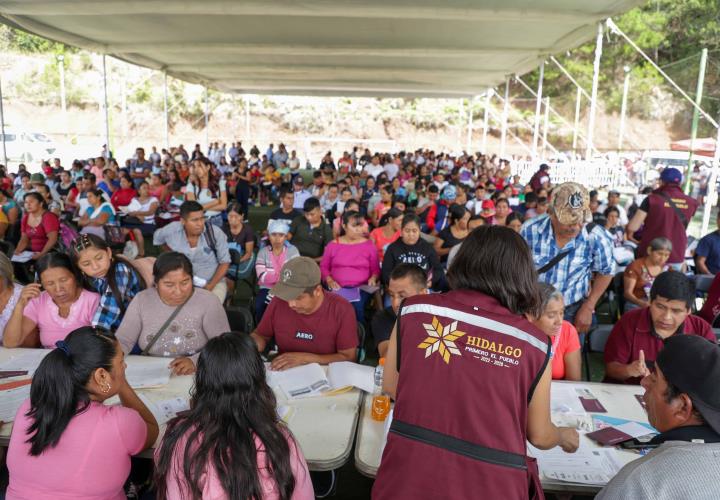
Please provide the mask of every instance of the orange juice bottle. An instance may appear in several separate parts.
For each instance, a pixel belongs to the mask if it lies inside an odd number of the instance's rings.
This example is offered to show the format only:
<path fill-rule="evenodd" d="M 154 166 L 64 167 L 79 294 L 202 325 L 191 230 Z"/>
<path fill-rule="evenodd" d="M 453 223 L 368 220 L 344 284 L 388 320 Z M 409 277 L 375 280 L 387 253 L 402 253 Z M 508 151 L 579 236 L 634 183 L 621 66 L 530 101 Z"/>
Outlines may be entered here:
<path fill-rule="evenodd" d="M 390 397 L 382 392 L 382 386 L 385 358 L 380 358 L 379 363 L 375 370 L 373 397 L 371 407 L 371 419 L 378 421 L 384 421 L 389 413 L 390 409 Z"/>

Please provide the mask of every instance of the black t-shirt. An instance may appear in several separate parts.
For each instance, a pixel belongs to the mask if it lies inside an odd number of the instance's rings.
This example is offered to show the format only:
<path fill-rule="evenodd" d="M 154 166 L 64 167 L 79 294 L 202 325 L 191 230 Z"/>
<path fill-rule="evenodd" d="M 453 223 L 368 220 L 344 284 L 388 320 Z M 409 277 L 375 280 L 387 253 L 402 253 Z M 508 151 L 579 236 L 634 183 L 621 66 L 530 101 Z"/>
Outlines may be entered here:
<path fill-rule="evenodd" d="M 392 308 L 386 308 L 373 316 L 371 324 L 371 334 L 373 337 L 376 349 L 380 342 L 389 341 L 393 327 L 396 321 L 396 316 Z"/>
<path fill-rule="evenodd" d="M 450 226 L 446 226 L 438 235 L 438 239 L 439 237 L 443 242 L 441 248 L 451 248 L 458 244 L 462 243 L 465 238 L 461 239 L 454 236 L 451 230 Z"/>
<path fill-rule="evenodd" d="M 283 210 L 281 207 L 274 210 L 270 215 L 270 219 L 275 220 L 287 220 L 290 224 L 296 217 L 304 215 L 300 210 L 294 209 L 288 213 L 283 212 Z"/>
<path fill-rule="evenodd" d="M 243 228 L 237 235 L 233 235 L 230 230 L 230 226 L 225 226 L 223 229 L 228 238 L 228 243 L 236 243 L 244 249 L 246 243 L 250 242 L 254 242 L 255 238 L 254 232 L 252 228 L 249 224 L 243 224 Z"/>

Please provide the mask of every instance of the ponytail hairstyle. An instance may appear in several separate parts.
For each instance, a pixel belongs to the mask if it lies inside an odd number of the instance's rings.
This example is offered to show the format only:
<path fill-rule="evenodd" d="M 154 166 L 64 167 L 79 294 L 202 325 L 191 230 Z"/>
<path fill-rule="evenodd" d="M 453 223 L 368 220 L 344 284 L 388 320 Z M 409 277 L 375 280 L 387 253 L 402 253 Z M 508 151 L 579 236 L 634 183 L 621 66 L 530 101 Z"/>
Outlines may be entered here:
<path fill-rule="evenodd" d="M 147 288 L 147 284 L 139 272 L 137 272 L 130 262 L 123 258 L 111 252 L 111 264 L 104 278 L 108 285 L 116 302 L 120 308 L 121 314 L 125 313 L 127 306 L 118 287 L 116 278 L 117 266 L 121 263 L 129 267 L 135 275 L 141 290 Z M 74 267 L 80 274 L 79 261 L 81 252 L 88 248 L 92 248 L 106 252 L 110 248 L 105 239 L 93 234 L 82 234 L 73 241 L 69 253 Z M 90 278 L 82 274 L 82 282 L 84 287 L 89 290 L 102 294 L 103 290 L 95 290 Z M 127 300 L 128 304 L 131 300 Z"/>
<path fill-rule="evenodd" d="M 209 340 L 199 355 L 194 385 L 191 391 L 190 409 L 170 421 L 157 454 L 154 482 L 160 499 L 167 498 L 167 481 L 183 481 L 188 487 L 188 498 L 198 500 L 202 498 L 201 482 L 209 465 L 213 466 L 227 497 L 232 499 L 255 500 L 263 497 L 259 468 L 266 465 L 258 462 L 258 439 L 265 451 L 267 471 L 281 500 L 290 500 L 295 488 L 295 482 L 290 463 L 291 447 L 298 447 L 292 435 L 279 418 L 276 409 L 276 397 L 267 383 L 264 365 L 251 336 L 236 332 L 229 332 Z M 176 460 L 183 465 L 175 477 L 171 470 Z"/>
<path fill-rule="evenodd" d="M 39 456 L 44 451 L 57 445 L 63 433 L 74 416 L 86 410 L 90 403 L 90 395 L 85 386 L 99 367 L 111 372 L 113 359 L 120 348 L 112 335 L 102 333 L 91 327 L 82 327 L 71 332 L 64 341 L 56 342 L 57 348 L 53 350 L 43 359 L 33 377 L 30 393 L 30 409 L 26 415 L 33 421 L 27 432 L 31 456 Z"/>

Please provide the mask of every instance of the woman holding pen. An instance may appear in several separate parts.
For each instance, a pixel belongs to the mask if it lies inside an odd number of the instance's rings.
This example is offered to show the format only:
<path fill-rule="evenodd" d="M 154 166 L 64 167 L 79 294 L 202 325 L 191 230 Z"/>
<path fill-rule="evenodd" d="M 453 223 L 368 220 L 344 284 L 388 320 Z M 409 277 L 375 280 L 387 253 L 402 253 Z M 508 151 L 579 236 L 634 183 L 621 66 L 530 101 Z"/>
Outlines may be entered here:
<path fill-rule="evenodd" d="M 123 351 L 113 336 L 102 334 L 90 327 L 82 327 L 70 333 L 67 338 L 56 343 L 57 347 L 43 359 L 33 377 L 29 399 L 22 403 L 16 415 L 10 441 L 7 460 L 9 483 L 6 495 L 7 500 L 27 499 L 40 500 L 76 499 L 91 500 L 125 500 L 123 488 L 130 471 L 130 457 L 154 445 L 158 435 L 158 425 L 154 417 L 127 382 Z M 105 406 L 103 402 L 116 395 L 120 397 L 120 406 Z"/>

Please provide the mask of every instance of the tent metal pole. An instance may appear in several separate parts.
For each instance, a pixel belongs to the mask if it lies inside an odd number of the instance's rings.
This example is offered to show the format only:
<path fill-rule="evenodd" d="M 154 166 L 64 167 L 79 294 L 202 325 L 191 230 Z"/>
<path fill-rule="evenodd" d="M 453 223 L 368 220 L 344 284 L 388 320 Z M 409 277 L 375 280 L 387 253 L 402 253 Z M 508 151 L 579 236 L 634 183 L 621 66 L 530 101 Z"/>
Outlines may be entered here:
<path fill-rule="evenodd" d="M 546 96 L 545 101 L 545 111 L 544 115 L 543 136 L 543 140 L 542 151 L 541 158 L 545 159 L 546 150 L 548 143 L 548 130 L 549 120 L 550 102 L 550 98 Z"/>
<path fill-rule="evenodd" d="M 536 98 L 536 105 L 533 136 L 532 153 L 533 159 L 537 158 L 537 152 L 539 135 L 540 119 L 542 100 L 543 83 L 545 62 L 544 61 L 540 63 L 539 73 L 538 88 Z"/>
<path fill-rule="evenodd" d="M 210 145 L 209 140 L 209 99 L 208 88 L 209 87 L 205 86 L 205 99 L 204 118 L 205 136 L 206 148 L 209 152 Z"/>
<path fill-rule="evenodd" d="M 720 126 L 717 130 L 713 163 L 708 183 L 707 196 L 705 202 L 700 236 L 707 234 L 712 207 L 716 204 L 718 194 L 715 188 L 718 177 L 718 170 L 720 167 Z"/>
<path fill-rule="evenodd" d="M 625 127 L 627 108 L 627 101 L 629 89 L 630 77 L 630 68 L 626 66 L 624 67 L 625 75 L 623 89 L 623 93 L 621 107 L 620 123 L 619 127 L 618 142 L 618 152 L 621 152 L 623 149 L 623 144 Z"/>
<path fill-rule="evenodd" d="M 472 140 L 473 126 L 473 111 L 472 106 L 474 98 L 469 99 L 468 112 L 468 125 L 467 130 L 466 149 L 469 155 L 471 153 Z"/>
<path fill-rule="evenodd" d="M 697 132 L 699 117 L 699 113 L 697 107 L 693 111 L 693 116 L 692 120 L 688 163 L 685 180 L 684 190 L 686 194 L 690 192 L 694 143 L 697 136 Z M 707 48 L 703 48 L 701 54 L 700 64 L 696 92 L 696 97 L 695 102 L 699 108 L 702 102 L 704 81 L 708 51 Z"/>
<path fill-rule="evenodd" d="M 582 94 L 582 90 L 579 86 L 577 89 L 575 110 L 575 114 L 573 132 L 573 140 L 572 145 L 573 153 L 575 153 L 577 148 L 578 129 L 579 125 L 580 118 L 581 100 Z"/>
<path fill-rule="evenodd" d="M 245 103 L 245 140 L 249 142 L 250 132 L 250 102 L 249 95 L 246 94 L 244 97 Z"/>
<path fill-rule="evenodd" d="M 488 89 L 486 93 L 485 105 L 483 121 L 483 134 L 482 151 L 484 155 L 487 151 L 487 139 L 488 133 L 489 115 L 488 113 L 490 104 L 490 100 L 493 93 L 493 89 Z"/>
<path fill-rule="evenodd" d="M 506 158 L 506 148 L 507 128 L 509 100 L 509 94 L 510 80 L 509 76 L 506 80 L 505 85 L 504 99 L 502 116 L 501 139 L 501 149 L 500 154 L 501 158 Z"/>
<path fill-rule="evenodd" d="M 585 159 L 588 160 L 592 157 L 593 143 L 593 138 L 595 123 L 595 117 L 597 106 L 597 98 L 601 57 L 602 53 L 602 47 L 604 30 L 603 23 L 598 23 L 598 29 L 595 52 L 593 77 L 590 104 L 590 110 L 588 122 L 588 129 L 586 151 Z"/>
<path fill-rule="evenodd" d="M 102 57 L 103 65 L 103 79 L 104 101 L 105 123 L 105 134 L 107 149 L 109 151 L 111 151 L 110 138 L 109 110 L 108 102 L 107 83 L 106 56 L 104 53 Z"/>
<path fill-rule="evenodd" d="M 168 97 L 168 83 L 167 72 L 164 72 L 164 120 L 165 138 L 165 142 L 166 148 L 170 149 L 169 142 L 169 120 Z"/>
<path fill-rule="evenodd" d="M 5 125 L 4 116 L 3 99 L 1 78 L 0 79 L 0 132 L 2 135 L 2 146 L 3 160 L 3 164 L 9 172 L 9 167 L 7 161 L 6 141 L 5 134 Z"/>

